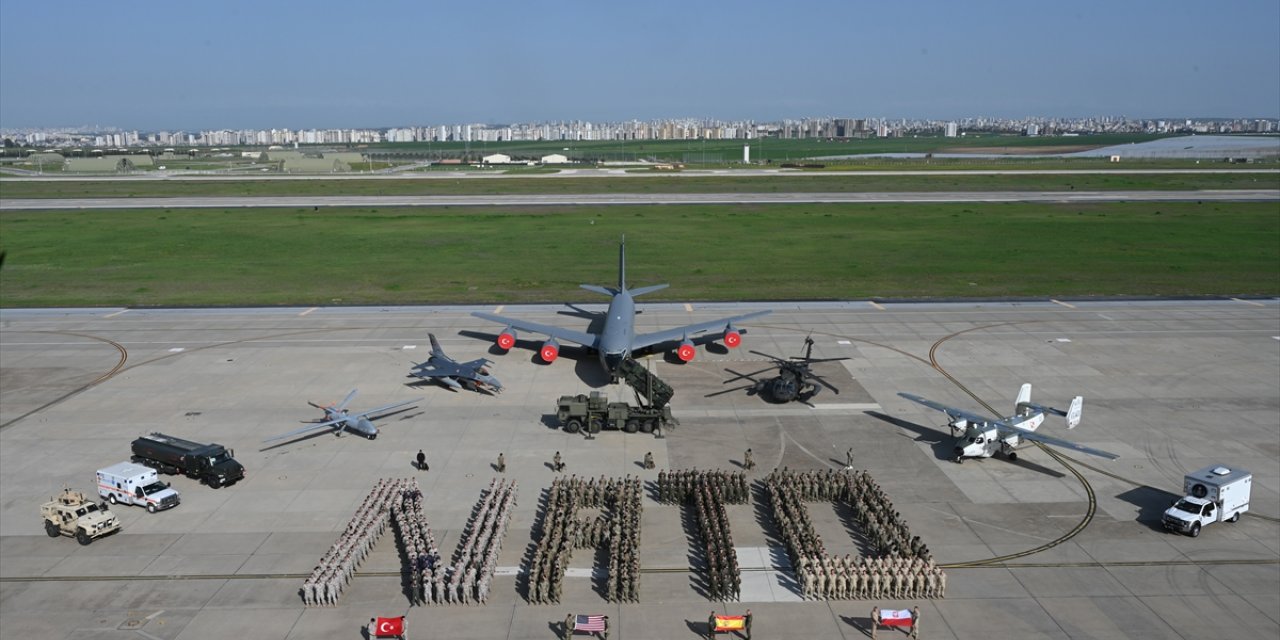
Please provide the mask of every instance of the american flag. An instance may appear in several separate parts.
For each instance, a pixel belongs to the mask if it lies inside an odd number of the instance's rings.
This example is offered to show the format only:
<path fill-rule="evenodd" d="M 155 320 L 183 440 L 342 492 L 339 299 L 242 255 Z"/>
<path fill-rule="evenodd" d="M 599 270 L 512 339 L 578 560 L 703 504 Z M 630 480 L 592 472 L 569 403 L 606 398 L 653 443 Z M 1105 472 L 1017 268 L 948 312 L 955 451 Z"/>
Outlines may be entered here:
<path fill-rule="evenodd" d="M 605 625 L 605 616 L 601 615 L 577 615 L 575 620 L 574 629 L 576 631 L 597 632 L 604 631 Z"/>

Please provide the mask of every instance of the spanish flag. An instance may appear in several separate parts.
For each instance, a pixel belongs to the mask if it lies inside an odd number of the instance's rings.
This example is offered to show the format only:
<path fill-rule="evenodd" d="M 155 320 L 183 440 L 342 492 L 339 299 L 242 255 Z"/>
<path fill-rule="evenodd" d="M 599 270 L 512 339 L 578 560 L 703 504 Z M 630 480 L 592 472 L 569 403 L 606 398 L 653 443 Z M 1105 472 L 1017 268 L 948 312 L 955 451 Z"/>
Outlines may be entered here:
<path fill-rule="evenodd" d="M 715 632 L 741 631 L 745 629 L 745 616 L 737 616 L 717 615 L 715 618 Z"/>

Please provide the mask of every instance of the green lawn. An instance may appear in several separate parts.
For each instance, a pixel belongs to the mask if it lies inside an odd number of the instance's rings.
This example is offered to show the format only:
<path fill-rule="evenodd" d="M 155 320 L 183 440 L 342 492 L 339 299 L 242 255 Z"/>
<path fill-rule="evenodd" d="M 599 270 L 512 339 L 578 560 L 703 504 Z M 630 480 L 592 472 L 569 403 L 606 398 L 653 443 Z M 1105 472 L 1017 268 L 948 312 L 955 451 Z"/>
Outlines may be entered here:
<path fill-rule="evenodd" d="M 629 237 L 629 280 L 635 285 L 670 281 L 673 287 L 647 300 L 842 299 L 877 297 L 1280 295 L 1280 212 L 1275 203 L 1107 203 L 1090 205 L 978 204 L 555 207 L 533 208 L 276 209 L 0 212 L 7 259 L 0 276 L 0 306 L 329 304 L 564 301 L 597 299 L 576 287 L 581 282 L 610 283 L 616 279 L 616 243 L 624 232 Z"/>
<path fill-rule="evenodd" d="M 1280 189 L 1280 172 L 1266 173 L 1191 174 L 983 175 L 872 175 L 834 176 L 816 172 L 774 176 L 711 175 L 694 177 L 665 175 L 621 178 L 514 177 L 498 179 L 264 180 L 207 181 L 143 180 L 88 181 L 66 180 L 32 182 L 0 179 L 0 198 L 166 197 L 223 196 L 352 195 L 482 195 L 511 194 L 677 193 L 889 192 L 922 191 L 1010 191 L 1255 189 L 1260 188 Z"/>

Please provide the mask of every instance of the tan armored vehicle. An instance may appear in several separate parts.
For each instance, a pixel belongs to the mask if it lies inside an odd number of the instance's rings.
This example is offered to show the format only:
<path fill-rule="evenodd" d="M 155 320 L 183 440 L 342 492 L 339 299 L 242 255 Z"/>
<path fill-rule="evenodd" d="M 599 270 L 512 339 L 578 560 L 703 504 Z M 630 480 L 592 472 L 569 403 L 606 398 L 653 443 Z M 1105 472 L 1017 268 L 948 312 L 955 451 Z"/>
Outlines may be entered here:
<path fill-rule="evenodd" d="M 117 516 L 105 508 L 90 500 L 82 492 L 65 489 L 62 494 L 41 506 L 41 512 L 47 534 L 52 537 L 63 535 L 74 537 L 82 545 L 88 545 L 93 539 L 104 536 L 119 530 L 121 525 Z"/>

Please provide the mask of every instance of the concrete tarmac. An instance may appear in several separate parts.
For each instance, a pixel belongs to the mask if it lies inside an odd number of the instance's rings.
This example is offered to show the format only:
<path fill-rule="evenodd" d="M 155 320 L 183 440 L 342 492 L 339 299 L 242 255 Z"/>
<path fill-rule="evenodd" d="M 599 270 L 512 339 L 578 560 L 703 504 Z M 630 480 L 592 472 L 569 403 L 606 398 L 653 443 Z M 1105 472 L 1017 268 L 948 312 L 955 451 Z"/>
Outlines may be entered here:
<path fill-rule="evenodd" d="M 647 194 L 639 193 L 547 195 L 535 194 L 509 195 L 393 196 L 299 196 L 126 198 L 0 199 L 0 210 L 202 208 L 264 207 L 515 206 L 634 205 L 857 203 L 1018 202 L 1069 203 L 1133 201 L 1146 202 L 1214 201 L 1241 202 L 1280 200 L 1280 189 L 1242 189 L 1202 191 L 1007 191 L 985 192 L 812 193 Z"/>
<path fill-rule="evenodd" d="M 566 346 L 552 365 L 539 362 L 534 335 L 504 355 L 483 338 L 501 329 L 467 315 L 478 307 L 406 307 L 159 310 L 73 309 L 0 311 L 0 634 L 3 638 L 210 639 L 360 638 L 370 616 L 407 615 L 410 638 L 554 638 L 566 613 L 609 614 L 612 639 L 704 637 L 707 614 L 753 612 L 755 638 L 863 638 L 871 608 L 922 608 L 922 638 L 1275 638 L 1280 627 L 1280 300 L 1110 302 L 798 303 L 643 306 L 637 329 L 646 331 L 741 309 L 774 308 L 775 313 L 747 326 L 744 347 L 700 346 L 695 361 L 681 365 L 659 354 L 646 360 L 676 391 L 673 408 L 682 424 L 663 439 L 605 431 L 592 441 L 555 429 L 550 418 L 558 395 L 600 390 L 626 397 L 602 377 L 595 359 Z M 849 447 L 948 571 L 945 600 L 804 601 L 796 589 L 768 506 L 758 499 L 727 510 L 744 577 L 742 602 L 708 602 L 681 509 L 644 499 L 641 545 L 641 603 L 610 604 L 590 577 L 596 553 L 575 551 L 561 605 L 530 605 L 516 589 L 554 451 L 562 451 L 570 474 L 655 477 L 662 469 L 738 469 L 745 448 L 754 449 L 757 481 L 775 466 L 807 471 L 840 468 Z M 450 555 L 501 451 L 521 490 L 490 602 L 484 606 L 411 607 L 404 593 L 394 535 L 383 537 L 336 608 L 304 608 L 297 590 L 378 477 L 416 477 L 424 488 L 426 513 L 444 555 Z M 152 430 L 226 444 L 247 467 L 246 480 L 220 491 L 169 476 L 184 502 L 167 513 L 115 506 L 125 530 L 83 547 L 70 538 L 48 539 L 41 528 L 38 506 L 64 486 L 92 491 L 94 470 L 128 458 L 130 439 Z M 1041 430 L 1122 455 L 1110 462 L 1074 453 L 1062 461 L 1031 446 L 1014 463 L 1002 458 L 952 463 L 945 416 L 895 396 L 902 390 L 981 413 L 980 400 L 1007 413 L 1022 382 L 1034 383 L 1033 400 L 1058 407 L 1083 394 L 1083 423 L 1071 432 L 1052 417 Z M 1158 517 L 1181 486 L 1182 473 L 1216 462 L 1254 473 L 1252 511 L 1238 523 L 1212 525 L 1196 539 L 1163 532 Z M 841 393 L 817 395 L 813 406 L 769 404 L 723 381 L 770 364 L 747 349 L 783 356 L 799 354 L 805 335 L 815 338 L 815 356 L 851 358 L 818 366 Z M 415 409 L 380 421 L 377 440 L 323 435 L 268 448 L 261 440 L 319 416 L 305 401 L 337 401 L 354 387 L 357 410 L 421 396 Z M 425 360 L 430 331 L 456 359 L 488 357 L 508 390 L 497 397 L 407 385 L 410 363 Z M 829 552 L 859 554 L 866 541 L 839 508 L 812 502 L 807 509 Z M 586 323 L 551 305 L 507 306 L 502 313 L 573 327 Z M 431 470 L 418 472 L 411 462 L 419 447 L 426 451 Z M 644 453 L 653 452 L 658 469 L 642 469 Z"/>

